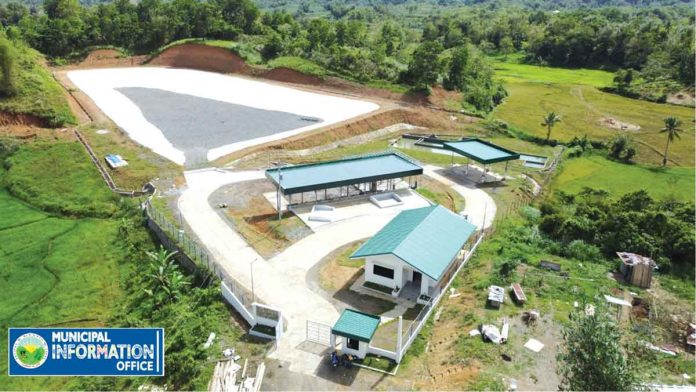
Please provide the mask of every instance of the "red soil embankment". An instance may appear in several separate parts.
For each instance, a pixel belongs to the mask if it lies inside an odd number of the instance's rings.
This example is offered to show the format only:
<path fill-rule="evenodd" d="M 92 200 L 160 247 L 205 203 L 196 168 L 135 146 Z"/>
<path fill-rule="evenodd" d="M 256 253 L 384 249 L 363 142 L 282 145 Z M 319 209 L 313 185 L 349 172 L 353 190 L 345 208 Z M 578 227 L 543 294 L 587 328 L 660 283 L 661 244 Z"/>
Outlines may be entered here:
<path fill-rule="evenodd" d="M 205 45 L 191 43 L 174 46 L 165 50 L 147 63 L 149 65 L 194 69 L 208 71 L 223 73 L 230 73 L 251 74 L 251 69 L 241 57 L 227 49 Z"/>
<path fill-rule="evenodd" d="M 428 99 L 424 95 L 415 93 L 398 93 L 384 89 L 368 87 L 361 84 L 336 77 L 329 77 L 323 78 L 302 73 L 292 69 L 281 67 L 270 69 L 266 69 L 247 64 L 241 57 L 227 49 L 223 48 L 194 43 L 187 43 L 170 47 L 149 61 L 148 65 L 193 69 L 225 73 L 234 73 L 262 78 L 287 83 L 323 87 L 341 92 L 360 96 L 386 99 L 416 104 L 426 104 Z"/>
<path fill-rule="evenodd" d="M 0 126 L 25 126 L 45 128 L 49 128 L 49 124 L 46 120 L 34 115 L 28 114 L 22 114 L 7 112 L 0 112 Z"/>

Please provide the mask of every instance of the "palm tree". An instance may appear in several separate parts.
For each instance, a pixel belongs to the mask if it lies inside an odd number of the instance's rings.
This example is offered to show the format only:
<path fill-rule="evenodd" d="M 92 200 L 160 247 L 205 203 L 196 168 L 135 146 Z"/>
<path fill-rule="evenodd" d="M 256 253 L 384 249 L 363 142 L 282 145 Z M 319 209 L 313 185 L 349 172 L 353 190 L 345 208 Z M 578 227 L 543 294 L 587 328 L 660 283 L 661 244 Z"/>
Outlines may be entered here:
<path fill-rule="evenodd" d="M 547 127 L 547 132 L 546 139 L 547 143 L 549 141 L 552 130 L 555 124 L 561 121 L 561 117 L 554 112 L 553 111 L 548 113 L 543 117 L 543 121 L 540 125 Z"/>
<path fill-rule="evenodd" d="M 660 133 L 667 133 L 667 141 L 664 153 L 663 160 L 663 167 L 666 166 L 668 159 L 668 150 L 670 143 L 677 139 L 681 138 L 680 134 L 683 130 L 679 128 L 682 122 L 675 117 L 669 116 L 663 120 L 665 126 L 661 129 Z"/>

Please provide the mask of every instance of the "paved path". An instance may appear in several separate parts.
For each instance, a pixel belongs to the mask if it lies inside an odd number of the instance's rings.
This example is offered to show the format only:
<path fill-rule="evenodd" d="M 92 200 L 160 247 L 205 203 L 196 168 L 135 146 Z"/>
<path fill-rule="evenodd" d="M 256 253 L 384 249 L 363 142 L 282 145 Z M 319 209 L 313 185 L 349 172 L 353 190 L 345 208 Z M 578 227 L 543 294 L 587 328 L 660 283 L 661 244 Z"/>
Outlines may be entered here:
<path fill-rule="evenodd" d="M 424 174 L 450 187 L 460 194 L 465 200 L 465 205 L 464 212 L 468 217 L 470 222 L 474 224 L 480 229 L 490 227 L 494 220 L 496 212 L 496 204 L 492 197 L 487 193 L 479 188 L 472 182 L 464 180 L 453 181 L 450 177 L 443 174 L 447 171 L 437 166 L 427 165 L 424 168 Z"/>
<path fill-rule="evenodd" d="M 328 300 L 310 289 L 306 283 L 306 277 L 309 270 L 323 258 L 336 249 L 351 242 L 370 237 L 383 228 L 400 210 L 386 210 L 376 214 L 357 216 L 320 227 L 312 234 L 299 241 L 268 261 L 262 258 L 219 214 L 208 202 L 209 196 L 216 190 L 225 185 L 264 178 L 263 171 L 246 171 L 234 172 L 214 169 L 185 172 L 188 187 L 179 198 L 178 207 L 187 223 L 209 252 L 214 261 L 230 275 L 247 288 L 251 287 L 251 271 L 253 267 L 255 295 L 267 304 L 280 309 L 287 321 L 287 329 L 271 357 L 290 363 L 290 370 L 310 375 L 315 374 L 323 358 L 317 355 L 298 348 L 305 340 L 307 319 L 331 325 L 338 319 L 339 313 Z M 483 190 L 458 184 L 437 173 L 440 168 L 429 166 L 425 169 L 427 175 L 453 188 L 465 198 L 465 211 L 476 225 L 483 223 L 483 208 L 487 208 L 485 228 L 489 226 L 495 216 L 495 203 Z"/>
<path fill-rule="evenodd" d="M 311 290 L 305 282 L 308 270 L 336 248 L 360 239 L 370 237 L 392 219 L 397 212 L 357 217 L 328 225 L 291 246 L 284 252 L 267 262 L 237 234 L 208 202 L 208 197 L 220 186 L 263 178 L 263 171 L 230 172 L 219 170 L 202 170 L 185 172 L 188 187 L 179 199 L 178 206 L 187 223 L 206 247 L 216 263 L 248 289 L 251 285 L 251 268 L 253 268 L 255 295 L 269 305 L 281 309 L 287 321 L 287 329 L 276 349 L 270 356 L 290 363 L 290 370 L 313 375 L 323 357 L 296 348 L 305 340 L 306 320 L 316 321 L 331 325 L 338 319 L 339 313 L 330 302 Z"/>

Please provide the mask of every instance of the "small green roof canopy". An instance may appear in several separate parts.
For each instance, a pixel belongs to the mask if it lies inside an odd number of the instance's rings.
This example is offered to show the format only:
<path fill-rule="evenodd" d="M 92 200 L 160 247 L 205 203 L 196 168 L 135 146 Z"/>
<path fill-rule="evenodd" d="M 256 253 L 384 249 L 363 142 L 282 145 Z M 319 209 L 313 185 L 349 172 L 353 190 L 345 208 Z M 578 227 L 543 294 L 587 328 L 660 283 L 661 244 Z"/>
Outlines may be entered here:
<path fill-rule="evenodd" d="M 281 188 L 284 195 L 369 182 L 423 174 L 422 167 L 406 156 L 395 152 L 387 152 L 378 154 L 340 160 L 299 165 L 284 167 L 280 169 L 282 175 Z M 276 185 L 279 184 L 279 168 L 266 169 L 266 177 Z"/>
<path fill-rule="evenodd" d="M 358 249 L 351 257 L 352 259 L 385 254 L 392 254 L 436 281 L 440 279 L 458 253 L 476 229 L 475 225 L 471 224 L 462 217 L 439 205 L 403 211 Z"/>
<path fill-rule="evenodd" d="M 380 323 L 380 317 L 350 309 L 345 309 L 332 328 L 332 334 L 369 343 Z"/>
<path fill-rule="evenodd" d="M 446 150 L 452 151 L 458 154 L 469 158 L 483 164 L 489 164 L 499 162 L 519 159 L 520 155 L 512 151 L 483 140 L 473 138 L 455 142 L 445 142 L 443 145 Z"/>

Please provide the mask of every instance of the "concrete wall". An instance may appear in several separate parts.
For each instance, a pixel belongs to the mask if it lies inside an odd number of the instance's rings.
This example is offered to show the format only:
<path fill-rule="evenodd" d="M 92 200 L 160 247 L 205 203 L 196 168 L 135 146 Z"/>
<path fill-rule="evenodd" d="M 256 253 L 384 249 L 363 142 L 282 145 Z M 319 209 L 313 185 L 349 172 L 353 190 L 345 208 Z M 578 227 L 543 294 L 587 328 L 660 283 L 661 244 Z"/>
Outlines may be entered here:
<path fill-rule="evenodd" d="M 344 338 L 342 341 L 341 353 L 355 356 L 359 358 L 364 359 L 368 351 L 368 343 L 360 341 L 358 350 L 351 349 L 347 347 L 347 342 L 348 338 Z"/>
<path fill-rule="evenodd" d="M 221 286 L 222 295 L 244 319 L 248 322 L 250 326 L 256 325 L 256 321 L 255 317 L 252 313 L 248 311 L 241 301 L 237 298 L 230 288 L 222 281 Z"/>
<path fill-rule="evenodd" d="M 371 282 L 392 288 L 398 286 L 402 289 L 410 276 L 404 274 L 404 267 L 405 263 L 396 257 L 390 254 L 386 255 L 370 256 L 365 259 L 365 280 Z M 373 266 L 375 264 L 394 270 L 394 280 L 377 275 L 373 274 Z"/>

